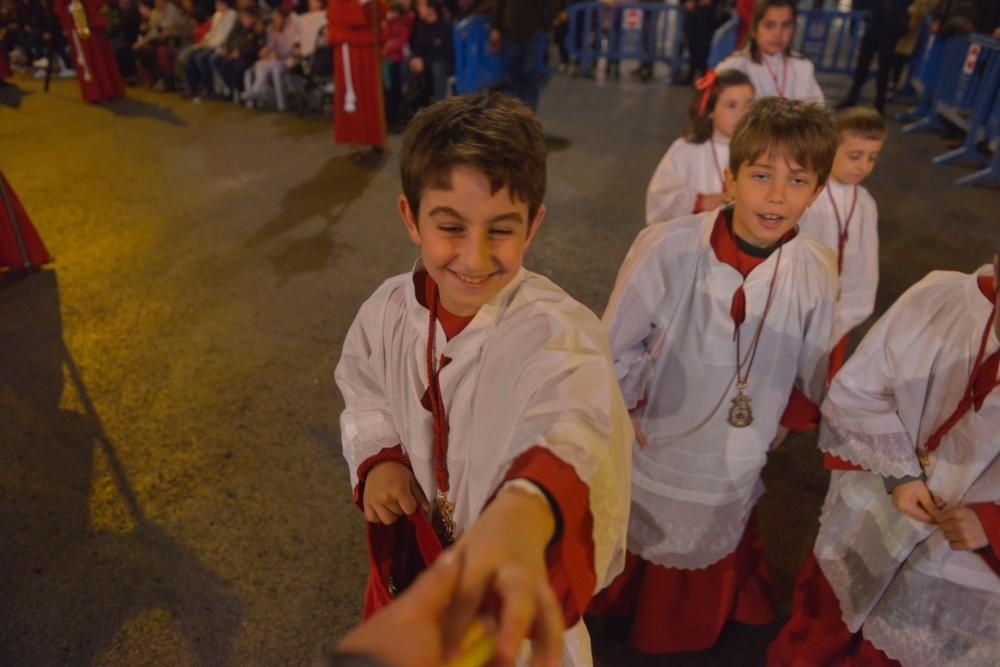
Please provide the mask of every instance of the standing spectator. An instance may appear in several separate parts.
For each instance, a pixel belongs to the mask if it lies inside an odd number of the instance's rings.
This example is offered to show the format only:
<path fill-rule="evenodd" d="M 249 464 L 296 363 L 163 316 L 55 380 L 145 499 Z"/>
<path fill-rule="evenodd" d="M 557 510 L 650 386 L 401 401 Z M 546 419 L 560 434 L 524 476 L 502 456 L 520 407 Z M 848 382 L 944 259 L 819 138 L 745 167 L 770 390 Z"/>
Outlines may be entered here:
<path fill-rule="evenodd" d="M 191 96 L 194 102 L 200 102 L 200 95 L 203 88 L 210 93 L 212 88 L 212 77 L 211 60 L 228 38 L 236 22 L 236 13 L 231 6 L 231 0 L 216 0 L 215 7 L 216 11 L 212 16 L 209 29 L 200 40 L 182 50 L 178 56 L 178 70 L 183 72 L 187 87 L 187 94 Z"/>
<path fill-rule="evenodd" d="M 909 21 L 908 8 L 914 0 L 854 0 L 853 9 L 857 11 L 866 10 L 870 13 L 860 47 L 860 51 L 852 85 L 847 96 L 836 108 L 840 109 L 857 106 L 861 90 L 868 79 L 873 58 L 878 54 L 879 63 L 876 89 L 875 108 L 884 116 L 889 79 L 894 59 L 894 54 L 897 43 L 906 33 Z"/>
<path fill-rule="evenodd" d="M 898 90 L 904 68 L 911 60 L 919 38 L 923 23 L 927 17 L 932 15 L 940 4 L 942 0 L 916 0 L 908 7 L 908 31 L 897 43 L 895 50 L 892 75 L 889 94 L 890 98 Z"/>
<path fill-rule="evenodd" d="M 255 62 L 264 43 L 258 28 L 259 21 L 256 6 L 248 5 L 238 11 L 238 22 L 223 45 L 212 59 L 212 66 L 237 102 L 244 88 L 244 74 Z"/>
<path fill-rule="evenodd" d="M 414 17 L 408 2 L 396 0 L 390 3 L 386 18 L 383 22 L 382 31 L 382 53 L 385 71 L 386 106 L 387 124 L 391 131 L 399 131 L 402 120 L 402 84 L 403 64 L 407 55 L 408 47 L 413 29 Z"/>
<path fill-rule="evenodd" d="M 445 18 L 443 5 L 440 0 L 418 0 L 417 5 L 418 19 L 414 27 L 411 42 L 411 50 L 410 71 L 416 78 L 420 92 L 418 106 L 422 107 L 445 98 L 448 94 L 447 81 L 454 68 L 454 48 L 452 24 Z"/>
<path fill-rule="evenodd" d="M 684 29 L 690 55 L 688 75 L 681 83 L 691 84 L 698 77 L 707 73 L 712 38 L 718 15 L 718 0 L 685 0 L 683 5 L 684 9 Z"/>
<path fill-rule="evenodd" d="M 69 63 L 68 48 L 57 17 L 52 8 L 51 0 L 31 0 L 28 5 L 27 14 L 27 20 L 25 25 L 26 39 L 24 44 L 26 61 L 38 69 L 48 69 L 49 65 L 48 60 L 50 49 L 53 58 L 57 58 L 63 63 Z"/>
<path fill-rule="evenodd" d="M 503 76 L 511 94 L 520 99 L 533 110 L 537 110 L 540 95 L 539 80 L 539 64 L 542 59 L 542 47 L 547 29 L 552 25 L 553 11 L 552 0 L 495 0 L 491 38 L 492 46 L 500 51 Z"/>
<path fill-rule="evenodd" d="M 273 90 L 278 110 L 283 112 L 285 108 L 284 91 L 284 77 L 287 69 L 291 68 L 293 52 L 297 42 L 297 32 L 293 23 L 289 18 L 291 12 L 283 6 L 275 10 L 272 15 L 272 24 L 267 33 L 267 40 L 254 67 L 253 84 L 246 94 L 249 105 L 261 103 L 267 94 L 269 88 Z"/>
<path fill-rule="evenodd" d="M 172 0 L 153 0 L 152 7 L 145 1 L 139 6 L 139 10 L 145 21 L 145 26 L 134 46 L 134 51 L 138 61 L 152 81 L 155 90 L 170 90 L 174 89 L 173 65 L 179 45 L 189 38 L 192 28 L 190 20 Z"/>
<path fill-rule="evenodd" d="M 637 69 L 633 70 L 632 75 L 637 77 L 644 83 L 650 81 L 652 77 L 655 58 L 656 46 L 655 38 L 658 15 L 652 12 L 643 12 L 642 34 L 643 56 Z M 639 0 L 641 4 L 650 5 L 663 5 L 662 0 Z M 616 15 L 614 20 L 621 21 L 620 16 Z"/>
<path fill-rule="evenodd" d="M 300 52 L 303 58 L 311 57 L 315 50 L 320 30 L 327 25 L 326 8 L 326 0 L 308 0 L 307 11 L 296 16 L 296 22 L 299 35 Z"/>
<path fill-rule="evenodd" d="M 120 71 L 126 83 L 133 85 L 137 78 L 136 60 L 133 46 L 139 36 L 142 19 L 135 0 L 118 0 L 118 14 L 109 26 L 109 36 L 112 40 L 116 59 Z"/>

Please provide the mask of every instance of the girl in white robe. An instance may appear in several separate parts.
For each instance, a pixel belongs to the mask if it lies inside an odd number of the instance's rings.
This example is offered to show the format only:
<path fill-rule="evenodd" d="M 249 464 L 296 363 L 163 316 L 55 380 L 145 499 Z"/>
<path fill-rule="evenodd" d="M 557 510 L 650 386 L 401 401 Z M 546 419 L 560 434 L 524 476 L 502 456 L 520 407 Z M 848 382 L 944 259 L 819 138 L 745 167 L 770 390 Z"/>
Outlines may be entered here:
<path fill-rule="evenodd" d="M 813 63 L 791 51 L 796 19 L 796 3 L 792 0 L 761 0 L 754 10 L 748 42 L 745 48 L 732 54 L 721 62 L 717 69 L 735 69 L 745 72 L 750 78 L 758 98 L 772 96 L 823 103 L 824 95 L 816 79 Z"/>
<path fill-rule="evenodd" d="M 696 83 L 698 90 L 692 99 L 689 110 L 690 122 L 685 134 L 673 143 L 661 160 L 647 188 L 646 203 L 646 224 L 650 225 L 706 210 L 713 210 L 731 202 L 725 191 L 724 173 L 729 161 L 729 140 L 739 120 L 754 97 L 754 91 L 749 79 L 742 71 L 728 71 L 710 72 Z"/>
<path fill-rule="evenodd" d="M 797 584 L 792 617 L 769 651 L 769 664 L 827 664 L 864 654 L 865 664 L 901 664 L 907 667 L 1000 664 L 1000 495 L 1000 395 L 997 376 L 1000 363 L 1000 326 L 997 322 L 997 259 L 992 270 L 987 265 L 972 275 L 935 271 L 905 293 L 874 326 L 834 381 L 822 409 L 824 420 L 819 443 L 822 450 L 848 464 L 832 475 L 813 553 Z"/>

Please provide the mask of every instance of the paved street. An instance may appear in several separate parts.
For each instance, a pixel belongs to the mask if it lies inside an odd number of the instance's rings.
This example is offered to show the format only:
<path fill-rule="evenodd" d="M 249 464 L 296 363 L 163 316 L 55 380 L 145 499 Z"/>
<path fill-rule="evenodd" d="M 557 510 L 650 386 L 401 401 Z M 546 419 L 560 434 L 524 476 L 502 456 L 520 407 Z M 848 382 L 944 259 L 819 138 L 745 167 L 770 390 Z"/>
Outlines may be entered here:
<path fill-rule="evenodd" d="M 0 665 L 301 665 L 358 619 L 366 570 L 362 515 L 351 506 L 347 471 L 339 450 L 338 416 L 343 404 L 332 378 L 342 340 L 359 304 L 388 276 L 408 270 L 416 255 L 396 214 L 398 136 L 380 169 L 358 169 L 333 142 L 328 120 L 252 111 L 220 102 L 195 105 L 174 96 L 138 91 L 109 107 L 82 105 L 74 81 L 56 81 L 47 96 L 38 82 L 17 79 L 17 88 L 0 90 L 0 167 L 13 185 L 56 260 L 51 269 L 0 287 Z M 549 214 L 527 266 L 548 276 L 600 313 L 631 240 L 642 225 L 645 187 L 662 153 L 683 127 L 689 91 L 661 84 L 590 82 L 559 77 L 546 90 L 541 112 L 550 144 Z M 894 123 L 887 150 L 869 184 L 882 213 L 879 312 L 931 268 L 972 270 L 1000 249 L 1000 190 L 955 188 L 950 183 L 969 169 L 929 165 L 946 143 L 932 135 L 902 136 Z M 760 513 L 779 604 L 786 613 L 795 571 L 811 544 L 826 483 L 811 437 L 798 437 L 771 458 Z M 642 661 L 608 639 L 596 641 L 601 665 L 757 665 L 775 628 L 732 628 L 711 654 Z M 827 90 L 835 100 L 845 81 L 833 78 Z"/>

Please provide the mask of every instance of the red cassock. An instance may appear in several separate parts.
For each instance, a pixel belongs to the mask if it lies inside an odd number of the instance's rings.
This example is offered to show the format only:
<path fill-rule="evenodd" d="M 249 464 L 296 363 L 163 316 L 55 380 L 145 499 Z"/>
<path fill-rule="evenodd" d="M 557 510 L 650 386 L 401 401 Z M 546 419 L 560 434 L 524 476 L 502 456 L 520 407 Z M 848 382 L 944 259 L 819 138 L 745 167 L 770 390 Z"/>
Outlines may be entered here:
<path fill-rule="evenodd" d="M 113 52 L 106 36 L 107 24 L 100 12 L 104 0 L 78 0 L 83 4 L 86 26 L 78 26 L 70 9 L 70 0 L 55 0 L 54 8 L 72 49 L 73 64 L 80 87 L 82 99 L 89 103 L 108 101 L 123 97 L 125 93 L 124 85 Z"/>
<path fill-rule="evenodd" d="M 9 64 L 6 53 L 0 47 L 0 81 L 11 77 L 12 73 Z"/>
<path fill-rule="evenodd" d="M 361 146 L 383 146 L 385 142 L 385 124 L 380 67 L 374 30 L 375 0 L 362 4 L 361 0 L 330 0 L 328 4 L 328 39 L 333 48 L 335 77 L 334 143 Z"/>
<path fill-rule="evenodd" d="M 1 172 L 0 174 L 0 270 L 22 270 L 36 268 L 52 260 L 16 195 Z"/>

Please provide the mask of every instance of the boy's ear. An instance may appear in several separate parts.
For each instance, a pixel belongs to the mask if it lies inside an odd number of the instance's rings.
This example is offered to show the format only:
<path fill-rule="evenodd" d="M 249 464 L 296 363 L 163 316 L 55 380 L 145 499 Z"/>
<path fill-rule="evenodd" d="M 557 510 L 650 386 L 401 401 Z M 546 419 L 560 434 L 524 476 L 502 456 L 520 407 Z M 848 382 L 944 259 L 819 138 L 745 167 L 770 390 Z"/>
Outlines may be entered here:
<path fill-rule="evenodd" d="M 735 176 L 728 166 L 724 171 L 724 185 L 725 193 L 731 198 L 735 198 L 736 185 L 735 180 Z"/>
<path fill-rule="evenodd" d="M 525 251 L 530 246 L 544 220 L 547 210 L 544 204 L 541 204 L 533 220 L 531 221 L 525 246 Z"/>
<path fill-rule="evenodd" d="M 406 227 L 408 235 L 412 243 L 419 246 L 421 242 L 417 219 L 415 213 L 411 208 L 405 194 L 400 194 L 398 204 L 400 215 Z"/>

